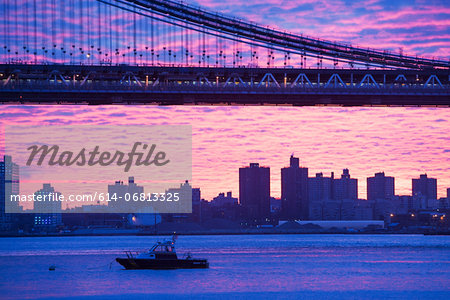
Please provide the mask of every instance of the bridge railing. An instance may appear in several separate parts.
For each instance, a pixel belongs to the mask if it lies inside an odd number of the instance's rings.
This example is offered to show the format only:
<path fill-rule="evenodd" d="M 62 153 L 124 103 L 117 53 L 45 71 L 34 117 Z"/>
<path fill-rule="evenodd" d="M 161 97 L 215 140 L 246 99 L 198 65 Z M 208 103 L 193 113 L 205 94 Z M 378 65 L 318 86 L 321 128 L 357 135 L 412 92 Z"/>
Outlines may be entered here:
<path fill-rule="evenodd" d="M 292 94 L 306 92 L 315 92 L 340 91 L 343 93 L 355 93 L 374 92 L 382 94 L 389 93 L 405 93 L 450 94 L 450 85 L 435 86 L 420 84 L 389 84 L 367 85 L 367 86 L 356 84 L 352 85 L 348 84 L 342 85 L 327 85 L 323 83 L 311 83 L 311 85 L 294 85 L 290 83 L 285 86 L 283 85 L 278 86 L 271 84 L 261 84 L 255 81 L 253 85 L 247 84 L 225 84 L 224 82 L 207 84 L 198 82 L 188 82 L 178 83 L 170 82 L 166 83 L 162 82 L 157 83 L 153 82 L 146 83 L 142 81 L 136 82 L 89 82 L 75 81 L 59 82 L 45 81 L 41 82 L 25 81 L 13 81 L 7 82 L 0 82 L 0 91 L 13 90 L 32 90 L 41 91 L 45 90 L 74 91 L 94 91 L 107 90 L 124 91 L 149 92 L 161 90 L 178 92 L 183 91 L 187 93 L 199 91 L 232 92 L 276 92 Z"/>

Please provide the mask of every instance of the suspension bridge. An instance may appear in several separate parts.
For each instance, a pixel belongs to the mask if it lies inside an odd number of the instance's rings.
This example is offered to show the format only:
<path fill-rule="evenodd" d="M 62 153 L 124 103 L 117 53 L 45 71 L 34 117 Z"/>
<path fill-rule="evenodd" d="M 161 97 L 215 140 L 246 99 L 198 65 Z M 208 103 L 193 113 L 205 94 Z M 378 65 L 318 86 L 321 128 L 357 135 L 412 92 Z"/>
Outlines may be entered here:
<path fill-rule="evenodd" d="M 428 58 L 353 45 L 349 43 L 330 41 L 288 32 L 225 15 L 181 2 L 149 0 L 4 0 L 0 8 L 2 12 L 0 62 L 0 103 L 49 104 L 146 104 L 172 105 L 195 104 L 240 105 L 347 105 L 415 106 L 450 106 L 450 60 L 446 59 Z"/>

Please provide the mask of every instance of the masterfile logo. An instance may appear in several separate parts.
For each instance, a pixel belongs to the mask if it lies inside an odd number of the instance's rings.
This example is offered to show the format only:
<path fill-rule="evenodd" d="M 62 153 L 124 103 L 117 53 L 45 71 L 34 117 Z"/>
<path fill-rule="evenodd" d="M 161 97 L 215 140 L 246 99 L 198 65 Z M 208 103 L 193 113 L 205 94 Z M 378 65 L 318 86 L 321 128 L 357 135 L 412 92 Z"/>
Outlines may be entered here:
<path fill-rule="evenodd" d="M 192 196 L 191 186 L 192 168 L 192 130 L 190 125 L 127 126 L 5 126 L 5 154 L 11 158 L 16 180 L 11 181 L 11 186 L 5 194 L 5 209 L 10 212 L 56 213 L 63 212 L 81 213 L 86 212 L 93 213 L 139 213 L 143 212 L 174 213 L 190 213 Z"/>
<path fill-rule="evenodd" d="M 40 146 L 34 145 L 26 148 L 31 152 L 26 164 L 29 167 L 33 162 L 37 155 L 36 164 L 37 165 L 41 166 L 45 159 L 48 158 L 47 165 L 52 166 L 56 165 L 63 166 L 70 166 L 74 165 L 79 166 L 97 166 L 108 166 L 115 163 L 119 166 L 124 166 L 124 171 L 128 172 L 133 164 L 133 161 L 136 166 L 146 165 L 147 166 L 153 165 L 158 166 L 163 166 L 170 162 L 170 160 L 166 158 L 166 153 L 163 151 L 159 151 L 154 155 L 156 144 L 149 145 L 139 142 L 135 142 L 130 152 L 126 153 L 117 150 L 114 152 L 107 151 L 99 152 L 100 146 L 96 145 L 92 151 L 86 150 L 86 148 L 82 148 L 77 154 L 71 151 L 64 151 L 60 152 L 60 147 L 56 145 L 51 146 L 45 145 Z M 137 148 L 141 147 L 144 152 L 140 152 Z M 136 156 L 136 161 L 133 160 Z"/>

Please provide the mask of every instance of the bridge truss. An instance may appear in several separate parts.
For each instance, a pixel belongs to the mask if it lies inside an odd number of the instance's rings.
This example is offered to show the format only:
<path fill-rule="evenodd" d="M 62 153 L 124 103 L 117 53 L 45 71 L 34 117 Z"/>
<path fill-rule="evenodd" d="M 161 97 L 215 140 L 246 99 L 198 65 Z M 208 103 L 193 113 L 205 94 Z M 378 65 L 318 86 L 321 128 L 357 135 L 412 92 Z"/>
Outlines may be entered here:
<path fill-rule="evenodd" d="M 194 104 L 280 104 L 305 105 L 450 105 L 450 61 L 441 59 L 432 59 L 333 42 L 282 31 L 206 10 L 179 2 L 151 0 L 5 0 L 0 6 L 4 13 L 0 54 L 0 102 L 41 103 L 87 103 L 92 104 L 113 103 Z"/>

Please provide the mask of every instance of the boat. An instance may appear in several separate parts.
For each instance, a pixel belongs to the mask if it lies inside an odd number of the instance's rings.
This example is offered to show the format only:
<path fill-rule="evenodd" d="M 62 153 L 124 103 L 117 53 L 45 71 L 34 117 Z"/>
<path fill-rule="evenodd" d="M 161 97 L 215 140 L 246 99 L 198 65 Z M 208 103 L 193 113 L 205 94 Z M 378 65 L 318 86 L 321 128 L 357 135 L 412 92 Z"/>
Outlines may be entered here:
<path fill-rule="evenodd" d="M 133 255 L 131 251 L 125 251 L 127 258 L 116 258 L 116 261 L 126 269 L 194 269 L 209 268 L 209 263 L 207 259 L 194 259 L 191 254 L 187 253 L 183 258 L 178 258 L 175 248 L 176 236 L 174 235 L 171 240 L 167 240 L 162 242 L 158 242 L 151 247 L 148 251 Z"/>

